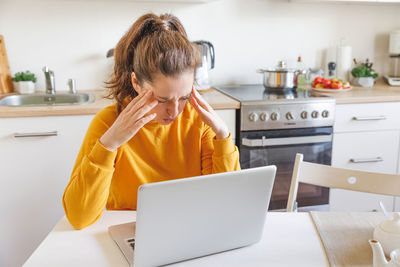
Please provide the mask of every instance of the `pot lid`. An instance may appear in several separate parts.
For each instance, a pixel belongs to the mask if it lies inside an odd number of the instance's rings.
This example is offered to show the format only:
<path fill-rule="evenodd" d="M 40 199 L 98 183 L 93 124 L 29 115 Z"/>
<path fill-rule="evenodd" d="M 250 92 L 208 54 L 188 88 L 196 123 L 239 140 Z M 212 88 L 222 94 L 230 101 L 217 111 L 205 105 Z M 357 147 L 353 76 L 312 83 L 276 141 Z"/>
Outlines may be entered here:
<path fill-rule="evenodd" d="M 283 61 L 279 61 L 276 67 L 272 68 L 269 68 L 261 71 L 266 72 L 272 72 L 289 73 L 287 72 L 294 73 L 295 71 L 296 70 L 289 68 L 287 68 L 286 63 L 286 62 L 282 60 Z"/>
<path fill-rule="evenodd" d="M 380 227 L 386 232 L 393 234 L 399 234 L 400 236 L 400 214 L 399 212 L 395 212 L 394 214 L 393 212 L 393 219 L 384 221 L 380 224 Z"/>

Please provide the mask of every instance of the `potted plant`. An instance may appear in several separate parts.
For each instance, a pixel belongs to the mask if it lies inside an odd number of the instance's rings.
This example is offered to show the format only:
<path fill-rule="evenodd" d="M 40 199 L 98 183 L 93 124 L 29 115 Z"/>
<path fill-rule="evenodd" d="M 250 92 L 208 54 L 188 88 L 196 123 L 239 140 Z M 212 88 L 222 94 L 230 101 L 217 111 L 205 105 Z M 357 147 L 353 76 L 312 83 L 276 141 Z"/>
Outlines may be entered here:
<path fill-rule="evenodd" d="M 28 71 L 24 72 L 17 72 L 13 78 L 11 79 L 14 83 L 14 90 L 22 94 L 30 93 L 34 93 L 35 91 L 35 83 L 37 79 L 36 78 L 35 74 Z"/>
<path fill-rule="evenodd" d="M 371 87 L 375 84 L 375 80 L 378 76 L 378 72 L 377 74 L 372 68 L 373 63 L 372 62 L 370 63 L 368 59 L 367 59 L 365 63 L 357 64 L 357 62 L 354 58 L 355 65 L 359 65 L 352 69 L 351 73 L 353 78 L 352 79 L 352 83 L 359 86 L 366 87 Z"/>

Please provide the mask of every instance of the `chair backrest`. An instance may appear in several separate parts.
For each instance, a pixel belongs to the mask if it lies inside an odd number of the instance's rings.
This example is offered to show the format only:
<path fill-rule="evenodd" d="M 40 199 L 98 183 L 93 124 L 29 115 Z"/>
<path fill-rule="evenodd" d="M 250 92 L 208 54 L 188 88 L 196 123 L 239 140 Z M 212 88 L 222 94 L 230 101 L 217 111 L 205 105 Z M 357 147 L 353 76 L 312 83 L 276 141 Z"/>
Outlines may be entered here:
<path fill-rule="evenodd" d="M 363 192 L 379 194 L 395 196 L 400 196 L 400 175 L 385 174 L 361 171 L 333 167 L 325 165 L 307 162 L 303 162 L 303 154 L 296 154 L 296 157 L 293 171 L 287 207 L 287 211 L 293 211 L 297 195 L 298 185 L 299 182 L 320 186 L 334 188 L 344 189 Z"/>

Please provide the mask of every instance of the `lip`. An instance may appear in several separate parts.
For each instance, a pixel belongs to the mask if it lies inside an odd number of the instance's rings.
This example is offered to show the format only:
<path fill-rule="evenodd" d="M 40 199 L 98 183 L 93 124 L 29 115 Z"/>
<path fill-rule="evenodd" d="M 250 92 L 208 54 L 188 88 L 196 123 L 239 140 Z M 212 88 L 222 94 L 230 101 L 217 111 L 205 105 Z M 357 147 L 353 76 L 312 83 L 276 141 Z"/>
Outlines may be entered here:
<path fill-rule="evenodd" d="M 175 120 L 173 119 L 163 119 L 164 122 L 169 123 L 173 122 Z"/>

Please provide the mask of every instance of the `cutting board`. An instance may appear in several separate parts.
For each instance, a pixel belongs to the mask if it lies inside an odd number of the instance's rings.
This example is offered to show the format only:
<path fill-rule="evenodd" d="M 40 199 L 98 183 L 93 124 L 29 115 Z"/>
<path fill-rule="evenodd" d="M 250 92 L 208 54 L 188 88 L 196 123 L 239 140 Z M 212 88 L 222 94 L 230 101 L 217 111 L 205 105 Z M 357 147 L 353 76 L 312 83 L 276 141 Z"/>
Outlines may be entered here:
<path fill-rule="evenodd" d="M 9 93 L 13 92 L 13 84 L 11 79 L 11 75 L 9 67 L 8 59 L 6 50 L 3 36 L 1 34 L 0 36 L 0 94 Z"/>

